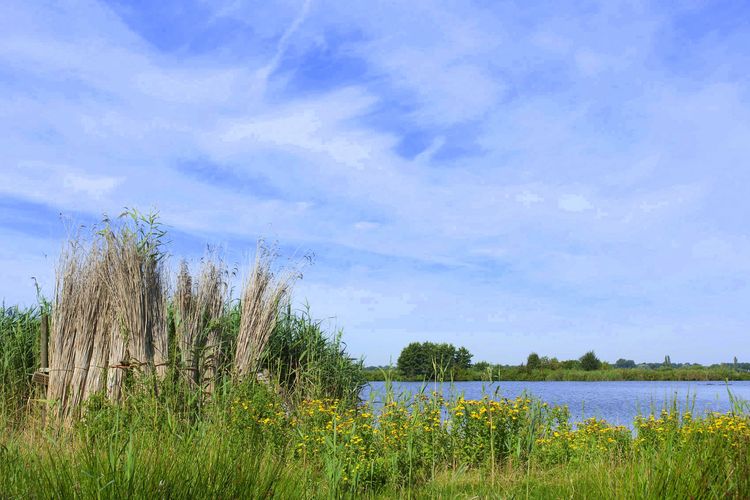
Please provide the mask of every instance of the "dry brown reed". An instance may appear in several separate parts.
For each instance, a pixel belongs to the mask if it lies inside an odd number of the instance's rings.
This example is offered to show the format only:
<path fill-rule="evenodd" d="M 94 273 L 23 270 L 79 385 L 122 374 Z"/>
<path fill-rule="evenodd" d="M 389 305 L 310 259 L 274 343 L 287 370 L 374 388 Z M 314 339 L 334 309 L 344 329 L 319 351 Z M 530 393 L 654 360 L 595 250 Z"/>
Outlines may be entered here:
<path fill-rule="evenodd" d="M 109 335 L 109 292 L 102 275 L 105 261 L 103 248 L 95 241 L 87 251 L 76 238 L 62 254 L 58 268 L 56 294 L 52 330 L 52 346 L 48 398 L 58 403 L 57 416 L 61 418 L 75 417 L 83 400 L 101 386 L 102 373 L 106 370 L 106 364 L 101 362 L 102 354 L 99 340 Z"/>
<path fill-rule="evenodd" d="M 85 397 L 95 346 L 96 339 L 102 336 L 102 331 L 107 331 L 109 322 L 108 311 L 109 295 L 106 284 L 101 274 L 104 264 L 102 252 L 98 246 L 93 246 L 90 251 L 84 263 L 80 277 L 81 281 L 80 296 L 78 302 L 78 312 L 75 323 L 76 329 L 74 347 L 74 369 L 70 385 L 70 398 L 65 407 L 66 416 L 71 417 L 76 415 Z"/>
<path fill-rule="evenodd" d="M 137 369 L 148 374 L 156 372 L 157 379 L 163 379 L 167 370 L 168 352 L 168 334 L 165 315 L 164 273 L 158 246 L 124 224 L 114 229 L 108 227 L 88 242 L 77 236 L 70 239 L 60 258 L 56 272 L 56 287 L 51 335 L 50 372 L 47 399 L 57 404 L 57 417 L 67 420 L 78 416 L 83 401 L 106 388 L 107 395 L 113 402 L 120 398 L 126 369 Z"/>
<path fill-rule="evenodd" d="M 128 213 L 134 224 L 108 225 L 90 241 L 72 237 L 61 255 L 56 274 L 56 288 L 51 339 L 48 400 L 57 402 L 57 417 L 67 420 L 78 416 L 84 402 L 94 394 L 106 391 L 107 397 L 113 402 L 121 399 L 126 372 L 145 376 L 143 380 L 153 381 L 155 391 L 159 383 L 167 381 L 169 336 L 166 318 L 167 300 L 166 282 L 160 238 L 164 235 L 154 217 L 144 218 L 136 212 Z M 232 366 L 226 359 L 228 346 L 223 345 L 222 319 L 228 302 L 229 288 L 227 266 L 213 253 L 203 259 L 199 275 L 192 277 L 186 262 L 181 263 L 174 296 L 176 346 L 179 352 L 177 366 L 191 385 L 212 393 L 220 373 L 231 372 L 239 379 L 256 376 L 280 310 L 287 301 L 297 273 L 287 270 L 275 273 L 272 268 L 275 254 L 260 242 L 252 271 L 245 284 L 241 299 L 240 322 Z"/>
<path fill-rule="evenodd" d="M 191 276 L 186 261 L 181 263 L 174 299 L 175 313 L 175 329 L 182 367 L 187 374 L 186 378 L 196 385 L 206 385 L 208 390 L 213 389 L 220 359 L 221 344 L 220 319 L 227 301 L 228 288 L 226 265 L 214 255 L 208 255 L 203 259 L 200 275 L 195 279 Z"/>
<path fill-rule="evenodd" d="M 80 310 L 79 301 L 82 296 L 81 271 L 82 265 L 81 250 L 76 241 L 74 240 L 62 250 L 56 273 L 56 283 L 55 300 L 51 325 L 49 381 L 47 389 L 47 398 L 57 403 L 57 413 L 61 417 L 64 413 L 69 393 L 69 385 L 73 372 L 75 357 L 75 343 L 77 318 Z"/>
<path fill-rule="evenodd" d="M 288 270 L 275 274 L 272 269 L 274 254 L 260 243 L 258 247 L 254 265 L 250 276 L 245 285 L 242 297 L 241 308 L 241 318 L 237 341 L 234 363 L 234 374 L 240 379 L 256 375 L 260 367 L 261 359 L 276 323 L 280 307 L 289 297 L 292 286 L 297 276 L 296 272 Z"/>
<path fill-rule="evenodd" d="M 164 272 L 161 257 L 155 249 L 141 245 L 136 235 L 126 229 L 106 232 L 107 248 L 107 274 L 115 321 L 121 328 L 119 336 L 116 331 L 111 339 L 110 366 L 125 366 L 138 369 L 148 376 L 155 372 L 159 380 L 166 375 L 168 358 L 168 335 L 165 314 Z M 120 391 L 114 387 L 110 396 L 115 396 Z M 128 354 L 125 358 L 119 359 L 123 354 Z"/>

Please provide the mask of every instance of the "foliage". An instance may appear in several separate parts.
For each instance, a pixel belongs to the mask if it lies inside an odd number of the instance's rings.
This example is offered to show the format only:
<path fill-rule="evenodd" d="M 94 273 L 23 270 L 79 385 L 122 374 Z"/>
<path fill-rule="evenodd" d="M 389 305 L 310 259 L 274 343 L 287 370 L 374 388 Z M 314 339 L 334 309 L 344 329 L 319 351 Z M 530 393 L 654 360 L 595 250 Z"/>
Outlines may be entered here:
<path fill-rule="evenodd" d="M 634 368 L 637 366 L 636 365 L 635 361 L 622 358 L 619 358 L 615 363 L 615 367 L 618 368 L 623 368 L 625 369 L 630 368 Z"/>
<path fill-rule="evenodd" d="M 197 416 L 169 396 L 129 386 L 119 406 L 102 399 L 89 401 L 85 419 L 69 428 L 40 430 L 32 419 L 25 430 L 0 432 L 0 492 L 11 498 L 45 498 L 51 492 L 62 497 L 130 498 L 301 497 L 453 497 L 458 496 L 630 498 L 744 498 L 750 490 L 750 415 L 739 406 L 731 413 L 700 415 L 666 408 L 661 414 L 638 417 L 634 431 L 593 418 L 573 425 L 566 407 L 553 407 L 527 396 L 514 399 L 445 399 L 439 393 L 409 395 L 383 394 L 379 401 L 355 404 L 331 398 L 301 400 L 292 410 L 262 384 L 223 385 Z"/>
<path fill-rule="evenodd" d="M 9 308 L 2 306 L 0 310 L 0 420 L 4 419 L 16 421 L 26 401 L 32 396 L 34 389 L 30 380 L 30 375 L 39 365 L 39 348 L 40 310 L 36 308 L 22 310 L 17 307 Z"/>
<path fill-rule="evenodd" d="M 597 370 L 601 368 L 602 364 L 598 357 L 595 355 L 594 351 L 589 351 L 580 358 L 580 364 L 582 369 L 586 371 L 592 371 Z"/>
<path fill-rule="evenodd" d="M 540 369 L 542 365 L 541 360 L 538 354 L 533 352 L 528 355 L 526 366 L 528 370 L 535 370 Z"/>
<path fill-rule="evenodd" d="M 295 400 L 310 398 L 335 398 L 351 402 L 357 400 L 361 389 L 365 382 L 361 360 L 355 360 L 347 354 L 341 331 L 331 335 L 326 333 L 322 327 L 322 322 L 313 320 L 310 315 L 309 308 L 299 311 L 292 310 L 291 306 L 287 306 L 278 319 L 263 357 L 262 366 L 269 371 L 289 396 Z"/>
<path fill-rule="evenodd" d="M 468 370 L 471 366 L 471 354 L 464 346 L 457 349 L 450 343 L 414 342 L 405 347 L 398 358 L 397 365 L 400 372 L 407 377 L 434 378 L 452 376 L 462 370 Z"/>

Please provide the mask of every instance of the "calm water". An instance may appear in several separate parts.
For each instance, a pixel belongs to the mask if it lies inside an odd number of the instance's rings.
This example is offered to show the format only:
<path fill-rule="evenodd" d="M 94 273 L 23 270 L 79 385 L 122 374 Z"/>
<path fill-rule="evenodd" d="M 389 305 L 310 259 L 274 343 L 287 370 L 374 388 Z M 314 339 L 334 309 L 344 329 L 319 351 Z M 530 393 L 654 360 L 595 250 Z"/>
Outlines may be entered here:
<path fill-rule="evenodd" d="M 750 381 L 724 382 L 662 382 L 640 381 L 600 382 L 527 382 L 507 381 L 489 384 L 481 382 L 456 382 L 452 384 L 443 384 L 411 382 L 393 382 L 394 391 L 398 394 L 413 394 L 425 387 L 428 394 L 435 389 L 447 397 L 461 395 L 468 399 L 478 399 L 484 396 L 514 398 L 525 393 L 555 405 L 568 405 L 574 422 L 591 417 L 603 418 L 613 424 L 632 426 L 633 419 L 639 412 L 647 414 L 653 408 L 659 410 L 676 399 L 681 409 L 693 407 L 694 412 L 717 411 L 724 412 L 729 410 L 731 406 L 728 390 L 738 399 L 750 402 Z M 376 403 L 385 391 L 383 382 L 370 382 L 363 390 L 363 399 L 373 398 Z"/>

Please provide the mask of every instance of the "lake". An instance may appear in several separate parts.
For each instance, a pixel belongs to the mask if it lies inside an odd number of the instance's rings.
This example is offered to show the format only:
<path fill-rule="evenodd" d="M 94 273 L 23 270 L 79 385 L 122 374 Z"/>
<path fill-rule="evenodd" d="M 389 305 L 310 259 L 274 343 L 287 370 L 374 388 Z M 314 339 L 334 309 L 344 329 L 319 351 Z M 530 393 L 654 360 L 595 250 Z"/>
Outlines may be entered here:
<path fill-rule="evenodd" d="M 501 381 L 492 383 L 482 382 L 457 382 L 444 384 L 413 382 L 393 382 L 394 391 L 398 394 L 414 394 L 426 386 L 426 394 L 436 390 L 446 397 L 462 395 L 467 399 L 479 399 L 485 394 L 497 399 L 505 397 L 511 399 L 526 393 L 553 405 L 568 405 L 574 422 L 591 417 L 603 418 L 612 424 L 631 426 L 638 413 L 647 414 L 654 408 L 658 411 L 675 399 L 682 410 L 692 407 L 695 414 L 711 411 L 725 412 L 732 409 L 728 390 L 738 399 L 750 402 L 750 381 L 716 382 L 647 381 L 584 382 L 552 381 L 546 382 Z M 366 400 L 372 397 L 376 405 L 385 390 L 385 382 L 370 382 L 363 390 L 362 397 Z"/>

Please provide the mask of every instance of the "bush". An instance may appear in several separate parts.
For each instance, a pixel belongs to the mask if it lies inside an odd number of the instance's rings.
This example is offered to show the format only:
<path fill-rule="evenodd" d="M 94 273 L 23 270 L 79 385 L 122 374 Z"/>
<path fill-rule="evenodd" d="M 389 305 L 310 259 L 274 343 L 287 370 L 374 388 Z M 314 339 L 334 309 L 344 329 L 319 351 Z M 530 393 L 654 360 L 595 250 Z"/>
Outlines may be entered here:
<path fill-rule="evenodd" d="M 297 401 L 306 398 L 331 398 L 349 401 L 357 401 L 361 389 L 365 383 L 362 361 L 353 359 L 347 354 L 345 345 L 341 340 L 342 331 L 332 335 L 325 332 L 320 321 L 312 320 L 308 309 L 296 313 L 288 306 L 281 314 L 272 333 L 264 356 L 263 365 L 280 384 L 290 397 Z"/>
<path fill-rule="evenodd" d="M 536 370 L 541 368 L 541 360 L 538 354 L 533 352 L 527 357 L 527 370 Z"/>
<path fill-rule="evenodd" d="M 633 360 L 629 360 L 621 358 L 616 361 L 615 366 L 617 368 L 636 368 L 636 364 Z"/>
<path fill-rule="evenodd" d="M 405 377 L 416 377 L 441 378 L 447 376 L 454 377 L 457 373 L 470 369 L 472 355 L 464 346 L 457 349 L 454 345 L 446 343 L 414 342 L 406 346 L 402 351 L 397 362 L 398 369 Z"/>
<path fill-rule="evenodd" d="M 595 354 L 594 351 L 589 351 L 580 358 L 580 364 L 582 369 L 586 371 L 592 371 L 600 369 L 602 365 L 602 363 Z"/>

